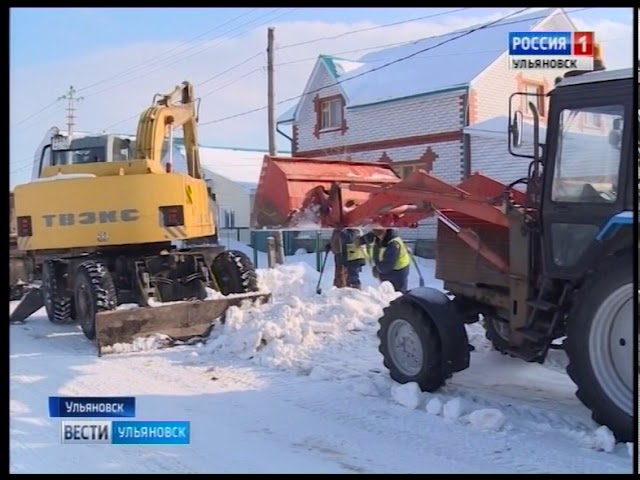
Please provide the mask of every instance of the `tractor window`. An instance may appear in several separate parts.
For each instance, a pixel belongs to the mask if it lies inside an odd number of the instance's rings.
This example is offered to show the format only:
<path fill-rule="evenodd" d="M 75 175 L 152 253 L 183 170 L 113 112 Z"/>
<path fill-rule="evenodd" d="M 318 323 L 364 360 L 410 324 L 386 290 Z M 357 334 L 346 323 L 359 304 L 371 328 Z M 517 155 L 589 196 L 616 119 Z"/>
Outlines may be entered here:
<path fill-rule="evenodd" d="M 615 105 L 578 109 L 566 109 L 561 112 L 559 124 L 558 144 L 553 184 L 551 193 L 553 201 L 572 203 L 612 203 L 616 201 L 619 189 L 619 170 L 621 159 L 621 145 L 624 109 L 623 105 Z"/>

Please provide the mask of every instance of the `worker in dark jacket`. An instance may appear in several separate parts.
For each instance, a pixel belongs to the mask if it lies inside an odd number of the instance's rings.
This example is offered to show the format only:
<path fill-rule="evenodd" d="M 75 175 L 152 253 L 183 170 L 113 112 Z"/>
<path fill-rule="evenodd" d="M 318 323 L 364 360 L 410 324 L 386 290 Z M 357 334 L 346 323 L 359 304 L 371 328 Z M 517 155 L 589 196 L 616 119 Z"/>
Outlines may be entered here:
<path fill-rule="evenodd" d="M 392 284 L 395 290 L 404 293 L 408 291 L 408 279 L 410 268 L 410 254 L 406 246 L 394 229 L 385 229 L 375 228 L 369 233 L 362 237 L 362 241 L 367 244 L 370 251 L 370 258 L 373 268 L 373 275 L 382 282 L 388 281 Z"/>
<path fill-rule="evenodd" d="M 362 233 L 359 229 L 353 228 L 347 228 L 340 230 L 334 230 L 331 241 L 326 248 L 326 252 L 333 251 L 336 268 L 334 278 L 334 286 L 339 288 L 348 287 L 360 289 L 361 285 L 360 275 L 362 268 L 366 263 L 366 249 L 359 243 Z"/>

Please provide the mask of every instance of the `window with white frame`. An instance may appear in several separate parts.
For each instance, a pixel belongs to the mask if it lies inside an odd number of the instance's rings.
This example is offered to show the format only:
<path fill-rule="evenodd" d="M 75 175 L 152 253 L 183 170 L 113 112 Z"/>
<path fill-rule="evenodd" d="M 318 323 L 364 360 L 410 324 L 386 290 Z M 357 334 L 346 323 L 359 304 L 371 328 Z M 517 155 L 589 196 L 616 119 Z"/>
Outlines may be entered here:
<path fill-rule="evenodd" d="M 341 128 L 342 123 L 342 100 L 339 98 L 321 101 L 320 130 Z"/>

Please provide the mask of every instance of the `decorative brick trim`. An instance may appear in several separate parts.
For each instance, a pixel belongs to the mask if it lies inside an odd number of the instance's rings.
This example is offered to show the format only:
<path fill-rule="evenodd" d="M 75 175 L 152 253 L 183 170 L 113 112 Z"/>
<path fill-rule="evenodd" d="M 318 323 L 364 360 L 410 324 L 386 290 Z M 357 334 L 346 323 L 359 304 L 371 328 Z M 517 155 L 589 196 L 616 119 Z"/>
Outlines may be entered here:
<path fill-rule="evenodd" d="M 438 156 L 432 149 L 430 145 L 419 159 L 419 163 L 423 165 L 425 170 L 429 173 L 433 170 L 433 165 L 436 160 Z"/>
<path fill-rule="evenodd" d="M 388 155 L 386 151 L 384 151 L 380 158 L 379 157 L 378 162 L 385 163 L 392 163 L 392 160 Z"/>
<path fill-rule="evenodd" d="M 314 131 L 313 135 L 319 140 L 320 135 L 324 133 L 335 132 L 339 131 L 343 136 L 348 128 L 345 113 L 345 98 L 340 94 L 323 97 L 320 97 L 317 93 L 313 100 L 315 115 L 316 113 L 316 121 L 314 127 Z M 340 127 L 331 129 L 321 130 L 321 125 L 322 111 L 321 107 L 322 103 L 339 99 L 341 103 L 341 123 Z"/>
<path fill-rule="evenodd" d="M 526 92 L 526 86 L 529 85 L 542 88 L 542 93 L 545 94 L 548 92 L 549 86 L 548 80 L 544 79 L 542 80 L 525 77 L 520 71 L 515 77 L 517 87 L 515 91 L 522 92 Z M 546 97 L 539 97 L 537 106 L 540 112 L 540 119 L 541 123 L 546 123 Z M 528 103 L 527 97 L 523 95 L 521 98 L 521 103 L 520 107 L 524 117 L 529 119 L 533 117 L 528 114 L 527 101 Z"/>
<path fill-rule="evenodd" d="M 466 178 L 468 169 L 467 165 L 466 150 L 465 146 L 469 136 L 464 134 L 460 143 L 460 179 L 462 180 Z M 462 129 L 467 126 L 470 114 L 469 109 L 470 108 L 466 101 L 468 97 L 462 94 L 459 98 L 460 124 Z M 475 100 L 475 92 L 474 95 L 474 103 L 478 104 Z"/>
<path fill-rule="evenodd" d="M 299 130 L 298 125 L 294 124 L 292 127 L 292 155 L 296 155 L 295 154 L 298 149 L 299 141 Z"/>
<path fill-rule="evenodd" d="M 469 94 L 468 110 L 469 124 L 474 124 L 478 119 L 478 104 L 477 93 L 475 89 L 470 89 Z"/>
<path fill-rule="evenodd" d="M 309 158 L 343 154 L 346 152 L 353 153 L 380 150 L 389 150 L 395 148 L 441 143 L 445 142 L 460 141 L 462 137 L 462 130 L 431 134 L 406 137 L 347 145 L 342 146 L 296 152 L 295 156 Z"/>

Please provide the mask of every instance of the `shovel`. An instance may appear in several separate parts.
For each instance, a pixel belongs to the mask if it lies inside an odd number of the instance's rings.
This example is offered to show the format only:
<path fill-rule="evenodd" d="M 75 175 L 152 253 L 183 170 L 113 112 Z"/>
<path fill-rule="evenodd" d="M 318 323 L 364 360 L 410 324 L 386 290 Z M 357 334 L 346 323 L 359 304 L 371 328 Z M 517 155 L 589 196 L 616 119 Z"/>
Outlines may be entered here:
<path fill-rule="evenodd" d="M 320 272 L 320 276 L 317 284 L 316 291 L 317 295 L 322 293 L 321 283 L 323 275 L 323 274 L 329 253 L 329 251 L 325 251 L 325 255 L 323 261 Z"/>

